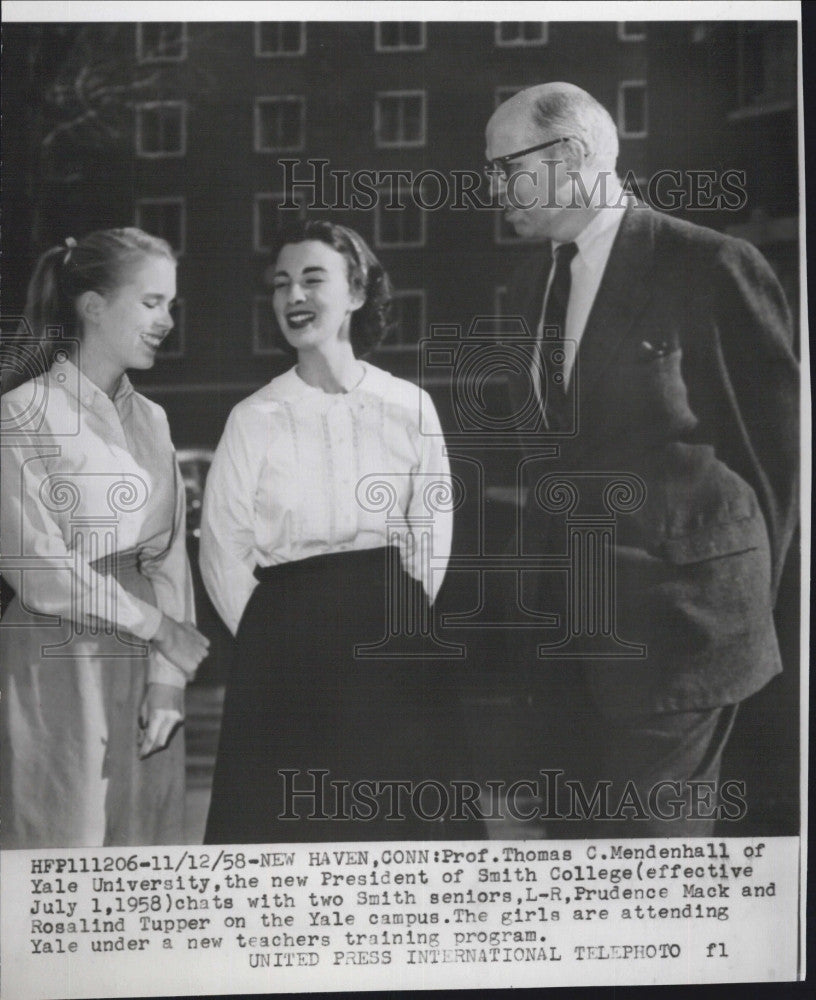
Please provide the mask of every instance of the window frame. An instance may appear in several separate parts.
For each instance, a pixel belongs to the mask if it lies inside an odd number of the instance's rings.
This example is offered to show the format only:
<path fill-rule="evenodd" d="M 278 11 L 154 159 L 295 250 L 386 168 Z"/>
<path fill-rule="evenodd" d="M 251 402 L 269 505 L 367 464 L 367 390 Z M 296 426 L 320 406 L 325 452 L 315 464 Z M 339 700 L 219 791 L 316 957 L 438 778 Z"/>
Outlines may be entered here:
<path fill-rule="evenodd" d="M 253 115 L 253 144 L 254 152 L 262 154 L 288 152 L 303 152 L 306 142 L 306 96 L 302 94 L 281 94 L 255 96 Z M 283 104 L 285 103 L 298 103 L 300 110 L 300 118 L 299 125 L 300 131 L 299 144 L 295 146 L 284 145 L 267 147 L 261 145 L 262 108 L 265 105 Z"/>
<path fill-rule="evenodd" d="M 183 99 L 141 102 L 135 105 L 135 135 L 136 157 L 143 159 L 160 159 L 183 158 L 187 153 L 187 101 Z M 144 112 L 169 107 L 180 109 L 180 149 L 171 151 L 164 150 L 156 151 L 147 151 L 142 148 L 143 131 L 142 122 L 142 116 Z"/>
<path fill-rule="evenodd" d="M 376 91 L 374 95 L 374 131 L 375 147 L 384 149 L 423 148 L 427 145 L 428 102 L 426 89 L 414 89 L 412 90 L 398 90 Z M 417 139 L 410 139 L 384 140 L 381 136 L 381 120 L 380 99 L 385 98 L 405 98 L 408 97 L 421 97 L 421 136 Z"/>
<path fill-rule="evenodd" d="M 728 115 L 728 120 L 735 121 L 796 109 L 796 98 L 781 98 L 760 103 L 750 103 L 746 97 L 744 73 L 746 58 L 745 52 L 746 36 L 750 29 L 749 25 L 740 25 L 737 37 L 737 69 L 736 92 L 736 106 Z M 754 24 L 754 28 L 774 28 L 772 23 Z M 794 51 L 798 60 L 800 59 L 798 41 L 795 40 Z M 797 75 L 799 70 L 797 64 Z"/>
<path fill-rule="evenodd" d="M 644 29 L 638 32 L 627 32 L 625 25 L 635 22 L 619 21 L 617 24 L 617 37 L 620 42 L 640 42 L 647 40 L 647 31 Z"/>
<path fill-rule="evenodd" d="M 620 138 L 625 139 L 642 139 L 648 137 L 649 131 L 648 86 L 647 81 L 642 78 L 621 80 L 618 85 L 617 98 L 617 125 Z M 644 96 L 644 128 L 640 131 L 631 131 L 625 128 L 625 92 L 636 88 L 642 89 Z"/>
<path fill-rule="evenodd" d="M 134 212 L 135 226 L 167 240 L 173 248 L 179 258 L 186 254 L 186 230 L 187 224 L 186 197 L 174 195 L 172 196 L 148 196 L 137 198 L 134 204 Z M 142 207 L 146 205 L 166 205 L 169 204 L 178 204 L 180 209 L 180 239 L 177 247 L 162 234 L 154 232 L 151 227 L 146 227 L 140 217 Z"/>
<path fill-rule="evenodd" d="M 498 48 L 528 48 L 541 47 L 549 44 L 549 21 L 543 22 L 494 22 L 494 45 Z M 523 24 L 525 23 L 537 23 L 542 25 L 542 36 L 540 39 L 530 40 L 519 38 L 511 40 L 504 40 L 501 36 L 501 24 Z"/>
<path fill-rule="evenodd" d="M 427 314 L 427 293 L 425 288 L 406 288 L 396 289 L 393 294 L 393 300 L 412 298 L 419 299 L 420 328 L 417 341 L 413 343 L 408 343 L 401 340 L 390 342 L 386 341 L 379 345 L 379 350 L 390 354 L 402 354 L 411 352 L 416 350 L 425 333 Z"/>
<path fill-rule="evenodd" d="M 261 243 L 261 215 L 260 206 L 262 202 L 279 202 L 285 200 L 287 196 L 287 192 L 280 190 L 269 192 L 255 192 L 253 199 L 253 230 L 252 245 L 254 253 L 267 253 L 271 252 L 272 247 Z M 298 221 L 305 221 L 307 208 L 305 197 L 301 192 L 291 194 L 291 198 L 298 204 L 297 214 L 294 209 L 285 210 L 293 217 L 297 216 Z"/>
<path fill-rule="evenodd" d="M 427 47 L 427 23 L 422 21 L 418 22 L 375 22 L 374 27 L 374 46 L 375 52 L 391 53 L 396 52 L 412 52 L 425 51 Z M 399 24 L 410 23 L 419 23 L 421 31 L 421 40 L 419 44 L 415 45 L 401 43 L 397 45 L 387 45 L 382 42 L 381 31 L 383 23 L 395 23 Z"/>
<path fill-rule="evenodd" d="M 261 47 L 261 28 L 263 24 L 270 23 L 284 23 L 282 22 L 259 22 L 255 21 L 253 26 L 254 32 L 254 54 L 256 58 L 268 59 L 283 58 L 295 58 L 306 54 L 307 48 L 307 22 L 292 22 L 300 25 L 300 48 L 296 51 L 292 50 L 270 51 L 263 51 Z"/>
<path fill-rule="evenodd" d="M 403 195 L 408 194 L 408 201 L 419 214 L 421 235 L 418 241 L 392 242 L 383 242 L 381 228 L 381 211 L 403 211 L 407 209 L 394 209 L 388 210 L 383 208 L 384 203 L 390 200 L 391 187 L 382 185 L 377 188 L 379 195 L 375 204 L 374 219 L 374 248 L 380 250 L 395 250 L 424 248 L 427 244 L 427 234 L 426 217 L 428 213 L 415 203 L 411 194 L 411 186 L 398 181 L 397 190 L 397 200 L 402 204 L 406 204 Z"/>

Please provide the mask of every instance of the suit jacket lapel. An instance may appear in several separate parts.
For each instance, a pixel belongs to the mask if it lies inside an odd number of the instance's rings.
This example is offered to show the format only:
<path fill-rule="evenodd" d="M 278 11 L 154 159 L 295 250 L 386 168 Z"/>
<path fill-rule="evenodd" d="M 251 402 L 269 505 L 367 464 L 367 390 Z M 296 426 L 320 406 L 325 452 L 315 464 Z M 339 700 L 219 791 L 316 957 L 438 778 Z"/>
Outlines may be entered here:
<path fill-rule="evenodd" d="M 615 241 L 579 346 L 576 370 L 578 375 L 579 413 L 585 412 L 583 401 L 590 397 L 594 385 L 612 359 L 619 344 L 648 300 L 653 290 L 651 275 L 654 265 L 654 219 L 652 210 L 638 203 L 627 208 Z"/>
<path fill-rule="evenodd" d="M 543 251 L 537 253 L 530 259 L 523 279 L 518 286 L 517 308 L 526 325 L 531 350 L 534 343 L 543 305 L 543 300 L 551 259 L 551 250 L 548 244 Z M 529 371 L 525 369 L 508 375 L 508 387 L 517 407 L 521 407 L 528 398 L 531 390 Z"/>

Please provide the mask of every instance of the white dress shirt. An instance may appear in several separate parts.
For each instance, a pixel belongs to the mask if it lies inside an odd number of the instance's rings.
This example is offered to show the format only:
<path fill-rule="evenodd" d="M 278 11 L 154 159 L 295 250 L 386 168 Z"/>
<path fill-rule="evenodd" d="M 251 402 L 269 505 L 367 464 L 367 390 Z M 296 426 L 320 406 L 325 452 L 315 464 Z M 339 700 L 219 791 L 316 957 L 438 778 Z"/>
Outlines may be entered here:
<path fill-rule="evenodd" d="M 569 383 L 575 358 L 616 237 L 628 202 L 622 195 L 622 188 L 609 187 L 606 196 L 606 207 L 602 207 L 584 229 L 573 241 L 578 249 L 570 264 L 571 286 L 565 321 L 564 339 L 575 343 L 575 351 L 565 351 L 564 374 L 566 387 Z M 554 241 L 552 245 L 553 261 L 545 290 L 544 303 L 547 299 L 555 268 L 555 251 L 560 244 Z M 543 335 L 544 307 L 543 306 L 537 333 L 539 340 Z"/>
<path fill-rule="evenodd" d="M 257 581 L 252 573 L 256 566 L 266 567 L 322 554 L 398 545 L 405 569 L 423 585 L 431 601 L 436 596 L 446 568 L 452 537 L 449 467 L 438 417 L 429 395 L 416 386 L 363 362 L 364 374 L 357 386 L 345 393 L 329 394 L 304 382 L 293 367 L 232 409 L 208 475 L 202 513 L 200 557 L 203 580 L 218 612 L 234 634 Z M 422 559 L 419 537 L 428 537 L 431 559 Z"/>
<path fill-rule="evenodd" d="M 147 641 L 156 634 L 163 612 L 177 620 L 194 620 L 192 581 L 186 551 L 184 490 L 164 410 L 135 391 L 124 375 L 112 400 L 70 361 L 60 356 L 47 373 L 2 395 L 2 553 L 0 568 L 28 612 L 62 617 L 86 629 L 102 620 Z M 104 557 L 127 552 L 138 555 L 139 570 L 152 584 L 158 607 L 127 592 L 113 577 L 96 571 L 91 564 Z M 156 650 L 151 649 L 147 679 L 184 687 L 185 675 Z M 14 636 L 20 627 L 8 626 L 4 650 L 14 658 Z"/>

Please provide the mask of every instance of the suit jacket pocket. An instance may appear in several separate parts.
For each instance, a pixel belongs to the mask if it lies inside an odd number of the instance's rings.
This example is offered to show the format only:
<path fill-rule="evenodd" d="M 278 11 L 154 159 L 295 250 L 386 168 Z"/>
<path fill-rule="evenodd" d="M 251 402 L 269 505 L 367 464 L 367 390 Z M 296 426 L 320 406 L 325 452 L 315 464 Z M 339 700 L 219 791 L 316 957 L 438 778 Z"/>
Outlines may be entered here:
<path fill-rule="evenodd" d="M 672 564 L 681 565 L 737 554 L 768 545 L 767 531 L 763 520 L 758 511 L 753 515 L 736 520 L 708 524 L 698 530 L 684 536 L 664 539 L 660 547 L 660 554 Z"/>
<path fill-rule="evenodd" d="M 646 532 L 647 550 L 677 566 L 741 553 L 755 548 L 768 548 L 767 531 L 754 490 L 745 480 L 720 460 L 710 445 L 675 442 L 653 451 L 643 472 L 649 495 L 642 514 L 641 528 Z"/>

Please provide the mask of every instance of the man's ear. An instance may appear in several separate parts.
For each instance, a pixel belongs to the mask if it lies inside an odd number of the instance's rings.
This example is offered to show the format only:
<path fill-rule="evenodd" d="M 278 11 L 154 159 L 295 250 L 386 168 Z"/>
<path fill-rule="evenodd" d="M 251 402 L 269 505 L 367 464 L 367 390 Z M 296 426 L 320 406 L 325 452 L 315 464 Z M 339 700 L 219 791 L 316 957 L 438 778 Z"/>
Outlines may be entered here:
<path fill-rule="evenodd" d="M 576 138 L 570 138 L 563 141 L 564 155 L 564 160 L 567 170 L 574 171 L 580 171 L 588 158 L 589 154 L 580 140 Z"/>
<path fill-rule="evenodd" d="M 84 322 L 97 322 L 105 301 L 102 295 L 93 290 L 89 290 L 82 293 L 76 301 L 76 309 L 78 317 Z"/>

